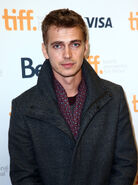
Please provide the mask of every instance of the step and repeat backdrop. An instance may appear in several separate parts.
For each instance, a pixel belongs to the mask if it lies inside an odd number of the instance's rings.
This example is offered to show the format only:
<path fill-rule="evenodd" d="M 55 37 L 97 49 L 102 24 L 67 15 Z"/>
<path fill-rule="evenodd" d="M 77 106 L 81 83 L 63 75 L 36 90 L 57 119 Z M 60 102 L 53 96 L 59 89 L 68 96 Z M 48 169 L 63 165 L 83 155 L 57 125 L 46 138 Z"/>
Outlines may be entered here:
<path fill-rule="evenodd" d="M 90 51 L 88 61 L 100 77 L 122 85 L 124 88 L 130 111 L 135 138 L 138 144 L 138 0 L 118 0 L 114 1 L 108 0 L 87 0 L 83 1 L 79 0 L 67 0 L 69 1 L 61 0 L 44 0 L 37 1 L 33 0 L 28 1 L 28 0 L 21 1 L 15 0 L 10 1 L 8 0 L 1 0 L 0 3 L 0 185 L 11 185 L 9 174 L 8 134 L 8 132 L 11 108 L 11 100 L 24 91 L 36 84 L 38 75 L 44 60 L 41 49 L 42 40 L 41 27 L 41 23 L 46 14 L 53 9 L 66 8 L 72 9 L 81 14 L 88 27 L 89 33 Z M 138 184 L 138 177 L 136 177 L 135 184 Z"/>

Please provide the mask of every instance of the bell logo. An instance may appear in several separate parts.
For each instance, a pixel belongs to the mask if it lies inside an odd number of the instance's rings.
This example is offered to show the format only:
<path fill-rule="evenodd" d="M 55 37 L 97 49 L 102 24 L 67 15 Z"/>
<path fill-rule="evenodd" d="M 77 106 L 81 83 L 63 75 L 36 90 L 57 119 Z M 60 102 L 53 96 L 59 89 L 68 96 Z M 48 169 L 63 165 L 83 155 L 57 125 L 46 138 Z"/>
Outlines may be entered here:
<path fill-rule="evenodd" d="M 136 100 L 136 95 L 133 95 L 133 101 L 132 101 L 134 108 L 134 112 L 138 112 L 137 103 L 138 105 L 138 100 Z"/>
<path fill-rule="evenodd" d="M 5 29 L 8 31 L 12 31 L 12 30 L 16 31 L 19 30 L 23 31 L 24 29 L 24 22 L 28 23 L 27 24 L 27 30 L 30 31 L 33 29 L 33 31 L 35 31 L 38 29 L 35 27 L 31 28 L 31 22 L 34 18 L 34 17 L 30 15 L 33 13 L 33 10 L 25 10 L 23 9 L 19 10 L 19 14 L 18 16 L 14 15 L 16 14 L 16 10 L 14 8 L 12 11 L 13 15 L 9 15 L 8 10 L 9 9 L 4 9 L 4 15 L 2 17 L 4 20 L 5 25 Z M 19 22 L 19 29 L 17 23 L 17 22 Z"/>
<path fill-rule="evenodd" d="M 33 67 L 33 62 L 31 58 L 21 58 L 21 62 L 22 74 L 22 78 L 30 78 L 34 76 L 35 74 L 37 77 L 41 69 L 42 65 L 41 64 L 36 66 L 37 67 Z"/>
<path fill-rule="evenodd" d="M 128 20 L 130 21 L 130 26 L 131 30 L 136 31 L 134 30 L 138 30 L 138 13 L 137 11 L 136 14 L 137 17 L 134 17 L 133 12 L 130 12 L 130 16 Z"/>
<path fill-rule="evenodd" d="M 98 67 L 98 66 L 100 63 L 100 61 L 98 61 L 99 57 L 98 55 L 94 56 L 89 56 L 88 59 L 89 64 L 93 65 L 95 72 L 96 70 L 97 75 L 98 73 L 103 74 L 103 72 L 101 69 L 99 72 Z"/>

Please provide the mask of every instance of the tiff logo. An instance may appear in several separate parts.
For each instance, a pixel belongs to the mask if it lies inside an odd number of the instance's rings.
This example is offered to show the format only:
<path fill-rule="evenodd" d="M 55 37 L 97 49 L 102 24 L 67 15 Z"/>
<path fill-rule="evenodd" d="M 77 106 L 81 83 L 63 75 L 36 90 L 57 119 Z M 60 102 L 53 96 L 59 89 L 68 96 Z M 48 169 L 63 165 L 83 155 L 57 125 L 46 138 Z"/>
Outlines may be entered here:
<path fill-rule="evenodd" d="M 5 25 L 5 29 L 8 31 L 10 31 L 15 30 L 13 31 L 19 30 L 23 31 L 24 29 L 24 25 L 26 22 L 27 28 L 27 30 L 30 31 L 32 30 L 35 31 L 38 29 L 35 27 L 32 28 L 31 26 L 31 22 L 34 18 L 34 17 L 30 15 L 33 13 L 33 10 L 25 10 L 23 9 L 19 10 L 19 11 L 18 15 L 14 15 L 16 14 L 16 9 L 12 9 L 12 15 L 9 15 L 8 9 L 4 9 L 4 15 L 2 17 L 4 20 Z M 19 25 L 17 24 L 19 21 Z"/>
<path fill-rule="evenodd" d="M 130 21 L 130 26 L 131 30 L 134 30 L 132 31 L 138 30 L 138 12 L 136 12 L 136 16 L 137 16 L 136 18 L 133 14 L 133 12 L 130 12 L 130 16 L 128 20 Z"/>
<path fill-rule="evenodd" d="M 137 99 L 136 101 L 136 95 L 133 95 L 133 101 L 132 101 L 134 108 L 134 112 L 138 112 L 138 107 L 137 109 L 138 101 Z"/>
<path fill-rule="evenodd" d="M 96 55 L 97 56 L 89 56 L 88 59 L 89 64 L 93 65 L 94 69 L 98 75 L 99 73 L 102 74 L 103 74 L 103 71 L 102 70 L 98 70 L 99 68 L 98 69 L 100 62 L 99 60 L 98 60 L 100 56 Z"/>

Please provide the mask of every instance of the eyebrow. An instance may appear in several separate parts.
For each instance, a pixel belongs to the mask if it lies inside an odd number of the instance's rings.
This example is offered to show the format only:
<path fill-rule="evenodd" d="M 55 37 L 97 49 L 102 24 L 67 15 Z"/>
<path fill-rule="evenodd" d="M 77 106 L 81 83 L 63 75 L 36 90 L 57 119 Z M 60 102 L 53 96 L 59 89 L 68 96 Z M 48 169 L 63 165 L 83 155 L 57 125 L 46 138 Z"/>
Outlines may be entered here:
<path fill-rule="evenodd" d="M 70 43 L 78 42 L 81 43 L 83 41 L 79 40 L 72 40 Z"/>
<path fill-rule="evenodd" d="M 50 45 L 52 46 L 58 44 L 63 44 L 65 42 L 61 41 L 54 41 L 56 42 L 52 42 Z M 71 43 L 77 42 L 81 43 L 83 41 L 79 40 L 73 40 L 68 43 Z"/>

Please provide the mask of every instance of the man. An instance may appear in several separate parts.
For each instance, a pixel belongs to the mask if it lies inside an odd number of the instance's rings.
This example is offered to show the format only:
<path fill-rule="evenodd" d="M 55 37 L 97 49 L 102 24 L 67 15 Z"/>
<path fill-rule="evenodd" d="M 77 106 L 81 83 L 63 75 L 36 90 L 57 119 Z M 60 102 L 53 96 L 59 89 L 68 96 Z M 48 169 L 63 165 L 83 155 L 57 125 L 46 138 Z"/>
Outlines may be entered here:
<path fill-rule="evenodd" d="M 129 117 L 128 109 L 122 88 L 120 86 L 99 78 L 95 72 L 85 59 L 88 51 L 88 42 L 87 29 L 82 17 L 75 12 L 68 9 L 59 9 L 51 12 L 47 15 L 42 24 L 43 39 L 42 50 L 46 60 L 43 65 L 39 76 L 37 85 L 13 100 L 11 120 L 9 132 L 9 149 L 11 162 L 10 165 L 10 172 L 11 180 L 13 185 L 132 185 L 136 172 L 136 150 Z"/>

